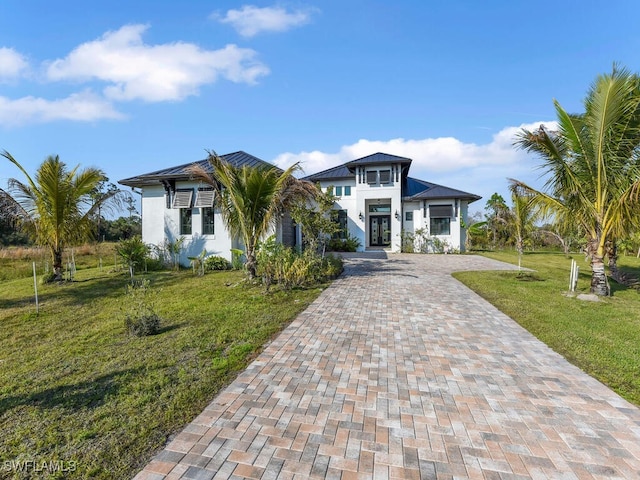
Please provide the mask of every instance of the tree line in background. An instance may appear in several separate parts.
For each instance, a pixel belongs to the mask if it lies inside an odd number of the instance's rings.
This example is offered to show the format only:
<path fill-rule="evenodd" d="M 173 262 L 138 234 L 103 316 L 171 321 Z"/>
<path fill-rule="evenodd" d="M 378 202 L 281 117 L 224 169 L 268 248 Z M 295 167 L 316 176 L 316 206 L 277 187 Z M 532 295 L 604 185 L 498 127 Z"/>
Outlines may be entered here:
<path fill-rule="evenodd" d="M 124 207 L 128 212 L 126 215 L 115 218 L 107 218 L 102 213 L 98 213 L 90 219 L 94 224 L 95 231 L 94 240 L 110 242 L 115 242 L 120 240 L 132 238 L 133 236 L 140 235 L 142 230 L 141 218 L 138 214 L 134 199 L 129 195 L 125 194 Z M 0 246 L 6 247 L 11 246 L 25 246 L 34 245 L 33 239 L 24 231 L 20 229 L 19 224 L 13 216 L 9 214 L 10 208 L 2 201 L 7 198 L 0 191 Z M 112 184 L 108 184 L 110 189 L 115 186 Z"/>

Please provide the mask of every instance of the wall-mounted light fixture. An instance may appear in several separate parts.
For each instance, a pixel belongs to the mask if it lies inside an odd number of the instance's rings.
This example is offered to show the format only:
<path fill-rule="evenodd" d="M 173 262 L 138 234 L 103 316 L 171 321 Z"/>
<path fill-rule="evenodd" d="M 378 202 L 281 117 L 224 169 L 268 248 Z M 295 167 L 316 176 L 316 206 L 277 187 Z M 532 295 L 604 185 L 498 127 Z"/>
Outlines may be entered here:
<path fill-rule="evenodd" d="M 364 220 L 364 215 L 361 211 L 359 214 L 359 218 L 361 222 L 362 221 Z"/>
<path fill-rule="evenodd" d="M 395 213 L 395 217 L 398 221 L 400 218 L 400 214 L 398 210 L 396 210 Z"/>

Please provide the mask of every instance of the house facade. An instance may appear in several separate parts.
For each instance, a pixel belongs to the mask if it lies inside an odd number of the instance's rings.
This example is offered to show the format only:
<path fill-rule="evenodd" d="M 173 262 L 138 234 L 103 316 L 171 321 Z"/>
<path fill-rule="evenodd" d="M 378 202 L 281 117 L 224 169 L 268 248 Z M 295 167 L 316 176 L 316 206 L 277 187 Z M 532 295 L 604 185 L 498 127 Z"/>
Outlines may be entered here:
<path fill-rule="evenodd" d="M 341 227 L 341 234 L 357 238 L 360 242 L 360 250 L 383 249 L 393 252 L 401 251 L 402 239 L 408 235 L 420 235 L 437 240 L 449 250 L 464 250 L 465 237 L 462 225 L 466 219 L 468 204 L 481 198 L 476 195 L 409 177 L 411 159 L 383 153 L 376 153 L 303 178 L 318 184 L 325 191 L 330 187 L 336 197 L 337 217 Z M 232 237 L 224 225 L 220 211 L 214 206 L 214 193 L 210 186 L 193 179 L 188 169 L 195 163 L 207 169 L 212 168 L 206 159 L 119 180 L 120 184 L 139 189 L 141 196 L 142 238 L 145 243 L 160 247 L 168 243 L 183 239 L 180 261 L 184 266 L 189 264 L 188 257 L 196 257 L 204 250 L 210 255 L 218 255 L 231 260 L 231 249 L 243 249 L 240 241 Z M 288 215 L 283 215 L 273 233 L 279 242 L 289 245 L 300 244 L 300 229 L 295 229 Z M 268 163 L 241 151 L 220 156 L 235 167 L 274 167 Z"/>
<path fill-rule="evenodd" d="M 425 251 L 435 251 L 434 244 L 446 251 L 464 250 L 465 232 L 463 225 L 467 217 L 468 205 L 482 197 L 473 194 L 409 177 L 409 171 L 412 159 L 383 153 L 376 153 L 306 177 L 308 181 L 319 184 L 324 192 L 330 187 L 336 197 L 336 207 L 339 211 L 338 217 L 343 233 L 360 240 L 360 250 L 383 249 L 395 252 L 401 251 L 403 239 L 418 237 L 417 243 L 426 239 Z"/>
<path fill-rule="evenodd" d="M 239 239 L 232 237 L 224 225 L 220 211 L 214 205 L 214 191 L 210 186 L 193 179 L 188 169 L 196 163 L 211 172 L 211 167 L 208 160 L 201 160 L 120 180 L 120 184 L 139 189 L 141 194 L 142 240 L 146 243 L 160 247 L 169 242 L 175 242 L 179 239 L 183 239 L 180 260 L 181 265 L 189 265 L 189 257 L 197 257 L 204 250 L 210 255 L 217 255 L 231 260 L 232 256 L 231 249 L 243 249 Z M 273 165 L 244 152 L 241 151 L 220 156 L 235 167 L 273 167 Z M 288 217 L 284 217 L 273 232 L 281 243 L 290 244 L 294 242 L 293 228 Z"/>

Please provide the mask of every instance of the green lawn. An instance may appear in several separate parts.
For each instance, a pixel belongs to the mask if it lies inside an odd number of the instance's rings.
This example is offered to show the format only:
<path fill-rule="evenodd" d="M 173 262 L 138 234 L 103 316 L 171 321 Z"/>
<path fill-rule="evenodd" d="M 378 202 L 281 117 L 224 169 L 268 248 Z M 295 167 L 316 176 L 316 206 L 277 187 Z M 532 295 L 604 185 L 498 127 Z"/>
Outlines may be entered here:
<path fill-rule="evenodd" d="M 461 272 L 453 275 L 463 282 L 571 362 L 602 382 L 633 403 L 640 405 L 640 293 L 611 282 L 613 296 L 596 303 L 579 300 L 562 295 L 569 289 L 570 259 L 561 254 L 547 253 L 531 253 L 523 255 L 522 266 L 536 271 L 520 275 L 516 272 Z M 581 254 L 573 254 L 580 268 L 578 293 L 589 293 L 590 269 Z M 634 257 L 620 257 L 619 263 L 623 270 L 640 274 L 640 261 Z M 517 265 L 517 255 L 513 252 L 493 252 L 483 255 Z"/>
<path fill-rule="evenodd" d="M 33 296 L 33 280 L 27 277 L 0 283 L 0 467 L 10 461 L 67 462 L 59 464 L 76 470 L 63 474 L 75 478 L 129 478 L 149 460 L 154 452 L 165 444 L 169 435 L 176 432 L 204 409 L 217 392 L 237 374 L 271 337 L 282 329 L 319 294 L 321 288 L 265 294 L 262 288 L 245 285 L 239 272 L 210 273 L 203 277 L 195 277 L 190 271 L 153 273 L 145 276 L 160 293 L 157 309 L 163 319 L 161 334 L 140 338 L 126 336 L 124 327 L 126 275 L 93 268 L 78 271 L 75 282 L 58 285 L 39 286 L 40 314 L 36 317 Z M 23 478 L 21 473 L 12 472 L 15 478 Z M 0 478 L 9 473 L 0 469 Z"/>

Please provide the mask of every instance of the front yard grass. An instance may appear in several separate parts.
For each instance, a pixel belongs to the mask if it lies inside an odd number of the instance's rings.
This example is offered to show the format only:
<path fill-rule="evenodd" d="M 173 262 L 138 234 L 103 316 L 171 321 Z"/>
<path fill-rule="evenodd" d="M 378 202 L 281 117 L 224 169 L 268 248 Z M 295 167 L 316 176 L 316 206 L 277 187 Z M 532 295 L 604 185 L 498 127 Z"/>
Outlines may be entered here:
<path fill-rule="evenodd" d="M 151 273 L 143 277 L 150 279 L 152 288 L 160 290 L 157 310 L 163 320 L 160 334 L 141 338 L 126 336 L 124 327 L 125 289 L 128 279 L 124 274 L 101 272 L 96 268 L 78 271 L 73 283 L 39 286 L 40 313 L 36 316 L 33 298 L 33 279 L 26 278 L 0 282 L 0 466 L 0 477 L 49 477 L 47 473 L 21 472 L 5 468 L 8 462 L 50 463 L 73 471 L 57 472 L 63 478 L 130 478 L 149 461 L 155 451 L 164 445 L 169 437 L 202 411 L 220 389 L 230 382 L 248 363 L 269 339 L 282 329 L 320 293 L 321 288 L 265 294 L 263 288 L 242 283 L 240 272 L 218 272 L 195 278 L 191 271 Z"/>
<path fill-rule="evenodd" d="M 454 276 L 486 299 L 576 366 L 605 384 L 631 402 L 640 405 L 640 294 L 634 289 L 624 287 L 611 281 L 613 296 L 597 302 L 584 301 L 562 295 L 569 290 L 570 258 L 562 254 L 548 253 L 528 253 L 523 256 L 522 266 L 534 272 L 458 272 Z M 580 268 L 578 287 L 579 293 L 588 293 L 590 282 L 590 268 L 581 254 L 573 254 Z M 620 257 L 619 262 L 622 270 L 640 274 L 640 261 L 634 257 Z M 489 257 L 517 265 L 517 256 L 513 251 L 482 253 Z"/>

